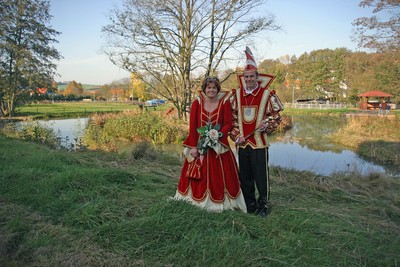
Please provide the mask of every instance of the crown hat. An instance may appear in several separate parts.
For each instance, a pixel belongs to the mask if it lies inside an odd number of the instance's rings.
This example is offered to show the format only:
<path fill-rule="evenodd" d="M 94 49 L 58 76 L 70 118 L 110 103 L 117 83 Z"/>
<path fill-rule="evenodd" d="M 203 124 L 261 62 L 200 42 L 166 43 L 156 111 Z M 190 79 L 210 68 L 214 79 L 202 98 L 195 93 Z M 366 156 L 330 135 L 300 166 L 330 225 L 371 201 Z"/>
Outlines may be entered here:
<path fill-rule="evenodd" d="M 252 54 L 252 53 L 249 47 L 246 46 L 246 50 L 244 51 L 246 55 L 246 65 L 244 70 L 256 70 L 257 72 L 257 66 Z"/>
<path fill-rule="evenodd" d="M 246 64 L 244 67 L 244 71 L 247 71 L 252 70 L 258 72 L 257 67 L 251 51 L 246 45 L 246 50 L 244 51 L 246 55 Z M 257 80 L 259 84 L 260 88 L 268 88 L 274 80 L 276 76 L 268 74 L 263 74 L 259 73 L 258 76 Z M 245 88 L 245 84 L 244 75 L 243 73 L 237 75 L 239 83 L 241 88 Z"/>

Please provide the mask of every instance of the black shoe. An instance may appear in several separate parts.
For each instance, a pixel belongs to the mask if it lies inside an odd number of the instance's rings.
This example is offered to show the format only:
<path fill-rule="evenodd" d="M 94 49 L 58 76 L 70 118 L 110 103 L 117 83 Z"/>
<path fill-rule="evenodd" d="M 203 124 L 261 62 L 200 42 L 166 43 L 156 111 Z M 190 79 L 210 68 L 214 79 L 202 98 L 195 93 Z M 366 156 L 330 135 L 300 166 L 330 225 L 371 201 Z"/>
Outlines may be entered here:
<path fill-rule="evenodd" d="M 269 215 L 270 209 L 269 210 L 268 206 L 265 205 L 264 207 L 256 211 L 256 212 L 258 216 L 263 218 L 267 217 L 268 213 Z"/>
<path fill-rule="evenodd" d="M 266 206 L 266 204 L 267 202 L 265 198 L 259 198 L 258 201 L 257 206 L 257 210 L 255 212 L 256 215 L 260 214 L 263 210 L 267 207 L 268 210 L 267 204 Z"/>
<path fill-rule="evenodd" d="M 252 214 L 256 213 L 257 211 L 256 203 L 251 203 L 251 204 L 247 206 L 247 213 Z"/>

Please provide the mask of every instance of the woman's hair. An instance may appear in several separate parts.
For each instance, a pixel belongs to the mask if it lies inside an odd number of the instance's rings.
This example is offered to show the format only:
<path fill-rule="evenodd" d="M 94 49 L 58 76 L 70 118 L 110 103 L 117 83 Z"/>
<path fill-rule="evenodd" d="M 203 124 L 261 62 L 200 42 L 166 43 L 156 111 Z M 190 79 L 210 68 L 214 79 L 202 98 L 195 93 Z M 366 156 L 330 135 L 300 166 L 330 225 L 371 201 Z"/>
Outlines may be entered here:
<path fill-rule="evenodd" d="M 216 77 L 208 77 L 206 78 L 205 78 L 203 82 L 201 87 L 203 92 L 205 93 L 205 90 L 209 83 L 214 83 L 214 84 L 216 87 L 218 92 L 220 92 L 221 88 L 220 82 L 218 78 Z"/>

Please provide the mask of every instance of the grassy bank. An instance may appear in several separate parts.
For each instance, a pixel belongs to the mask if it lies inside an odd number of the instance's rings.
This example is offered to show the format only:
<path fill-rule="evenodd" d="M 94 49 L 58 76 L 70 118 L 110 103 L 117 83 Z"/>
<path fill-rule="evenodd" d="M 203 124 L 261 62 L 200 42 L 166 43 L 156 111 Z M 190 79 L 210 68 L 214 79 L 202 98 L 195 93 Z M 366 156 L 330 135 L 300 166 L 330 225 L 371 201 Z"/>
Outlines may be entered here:
<path fill-rule="evenodd" d="M 89 114 L 96 113 L 106 113 L 121 112 L 127 110 L 139 110 L 138 106 L 131 102 L 117 102 L 119 103 L 111 102 L 85 102 L 82 101 L 78 102 L 66 102 L 44 103 L 32 104 L 21 106 L 17 108 L 15 116 L 18 117 L 25 117 L 29 116 L 30 119 L 55 118 L 83 117 L 87 117 Z M 167 105 L 163 105 L 156 108 L 156 111 L 163 111 L 167 109 Z M 154 108 L 150 108 L 149 111 L 154 112 Z"/>
<path fill-rule="evenodd" d="M 289 115 L 319 115 L 324 116 L 328 115 L 332 116 L 355 115 L 369 115 L 373 116 L 374 115 L 378 116 L 378 110 L 361 110 L 357 108 L 346 108 L 324 109 L 319 109 L 315 108 L 305 109 L 298 109 L 287 107 L 286 107 L 282 114 Z M 390 115 L 400 118 L 400 110 L 391 110 Z"/>
<path fill-rule="evenodd" d="M 32 104 L 21 106 L 17 108 L 16 116 L 24 117 L 28 116 L 39 119 L 44 118 L 55 118 L 78 117 L 86 116 L 93 113 L 99 113 L 118 112 L 128 110 L 137 110 L 138 106 L 130 102 L 85 102 L 82 101 L 78 102 L 67 102 L 45 103 Z M 374 114 L 374 111 L 361 111 L 356 108 L 324 109 L 295 109 L 287 107 L 282 114 L 289 115 L 299 115 L 306 114 L 339 116 L 347 114 L 366 113 Z M 170 107 L 170 105 L 164 105 L 157 107 L 156 111 L 164 111 Z M 392 110 L 390 114 L 400 117 L 400 110 Z M 151 107 L 148 111 L 155 111 Z"/>
<path fill-rule="evenodd" d="M 289 115 L 308 115 L 306 114 L 315 115 L 323 115 L 340 116 L 348 113 L 352 113 L 357 112 L 353 109 L 349 108 L 326 109 L 318 109 L 314 108 L 306 109 L 298 109 L 285 107 L 285 109 L 282 114 Z"/>
<path fill-rule="evenodd" d="M 146 149 L 153 153 L 142 153 L 140 158 L 132 154 L 118 154 L 88 151 L 70 152 L 49 149 L 43 146 L 0 136 L 0 246 L 0 265 L 7 266 L 275 266 L 396 266 L 400 260 L 400 219 L 399 180 L 373 175 L 362 177 L 357 174 L 324 177 L 304 172 L 296 172 L 279 169 L 272 169 L 272 213 L 264 219 L 234 211 L 219 213 L 209 213 L 182 202 L 168 201 L 168 197 L 174 195 L 181 165 L 179 158 Z"/>
<path fill-rule="evenodd" d="M 160 112 L 144 112 L 137 110 L 135 111 L 126 111 L 118 113 L 109 114 L 92 114 L 89 118 L 89 122 L 82 140 L 87 147 L 92 150 L 99 149 L 110 151 L 118 151 L 121 147 L 125 147 L 127 142 L 131 144 L 143 140 L 156 144 L 162 144 L 181 143 L 186 138 L 188 131 L 187 123 L 180 120 L 173 116 L 166 116 Z"/>
<path fill-rule="evenodd" d="M 123 103 L 121 102 L 116 103 L 114 102 L 85 102 L 82 101 L 78 102 L 64 102 L 46 103 L 30 104 L 18 107 L 16 111 L 16 117 L 25 117 L 29 116 L 31 119 L 54 118 L 85 117 L 93 113 L 105 113 L 127 111 L 125 110 L 132 111 L 138 110 L 138 106 L 130 102 Z M 315 114 L 328 115 L 341 115 L 356 112 L 353 110 L 348 108 L 323 110 L 317 109 L 298 109 L 286 108 L 283 114 L 289 115 L 300 114 L 310 114 L 317 115 Z M 164 105 L 157 107 L 156 111 L 165 111 L 170 105 Z M 149 111 L 154 111 L 154 109 L 150 107 Z"/>
<path fill-rule="evenodd" d="M 396 166 L 400 166 L 400 121 L 397 117 L 375 116 L 358 116 L 349 118 L 346 125 L 329 137 L 332 141 L 352 148 L 356 150 L 358 154 L 370 160 L 381 163 Z"/>

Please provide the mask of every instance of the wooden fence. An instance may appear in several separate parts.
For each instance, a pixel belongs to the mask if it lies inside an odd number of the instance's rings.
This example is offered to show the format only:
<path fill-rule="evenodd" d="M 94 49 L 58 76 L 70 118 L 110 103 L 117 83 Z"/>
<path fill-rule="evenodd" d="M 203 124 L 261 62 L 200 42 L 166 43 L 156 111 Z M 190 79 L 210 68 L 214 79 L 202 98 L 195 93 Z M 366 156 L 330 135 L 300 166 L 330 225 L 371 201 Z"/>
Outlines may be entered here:
<path fill-rule="evenodd" d="M 340 103 L 333 103 L 321 104 L 313 103 L 315 104 L 305 103 L 284 103 L 284 106 L 289 108 L 302 109 L 329 109 L 346 108 L 350 106 L 348 104 Z"/>

